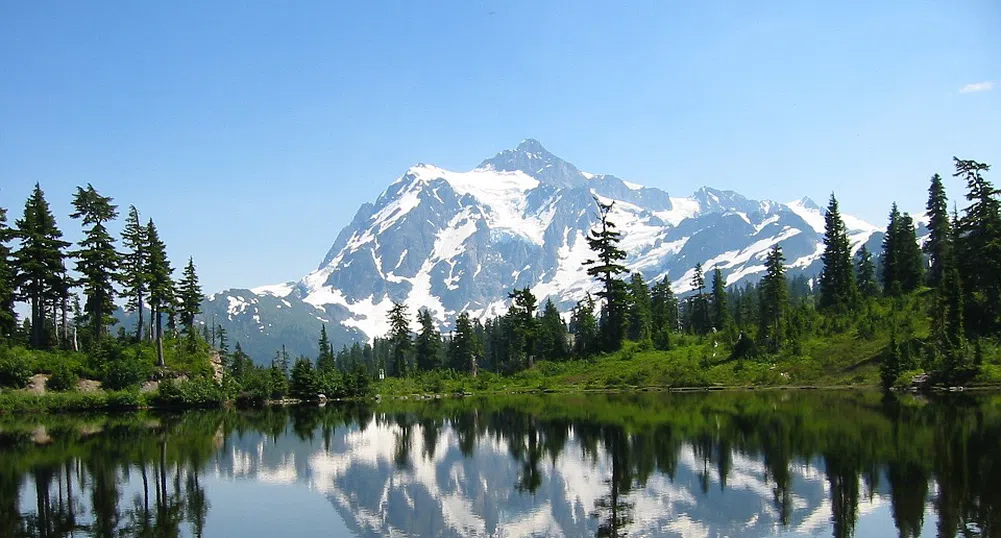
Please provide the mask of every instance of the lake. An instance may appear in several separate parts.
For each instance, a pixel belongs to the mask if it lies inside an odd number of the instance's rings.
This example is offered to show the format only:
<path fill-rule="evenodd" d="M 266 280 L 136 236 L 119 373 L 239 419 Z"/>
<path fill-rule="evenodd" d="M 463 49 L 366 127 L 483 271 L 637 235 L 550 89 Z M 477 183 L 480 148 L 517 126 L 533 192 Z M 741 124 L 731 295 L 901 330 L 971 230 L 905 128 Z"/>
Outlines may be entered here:
<path fill-rule="evenodd" d="M 514 396 L 334 405 L 316 408 L 14 417 L 0 415 L 0 536 L 207 536 L 676 536 L 685 538 L 727 536 L 1000 536 L 1001 526 L 1001 395 L 884 398 L 873 392 L 753 391 L 749 392 L 603 394 Z"/>

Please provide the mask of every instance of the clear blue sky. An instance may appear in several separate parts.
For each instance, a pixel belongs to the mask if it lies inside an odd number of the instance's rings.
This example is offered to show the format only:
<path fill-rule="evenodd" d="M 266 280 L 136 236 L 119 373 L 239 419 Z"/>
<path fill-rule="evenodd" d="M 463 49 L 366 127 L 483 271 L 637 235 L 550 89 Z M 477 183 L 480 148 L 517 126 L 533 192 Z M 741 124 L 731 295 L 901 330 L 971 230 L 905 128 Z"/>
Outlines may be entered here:
<path fill-rule="evenodd" d="M 609 2 L 464 0 L 451 2 L 0 2 L 0 204 L 17 216 L 33 182 L 42 183 L 69 237 L 77 237 L 77 224 L 66 217 L 73 187 L 88 182 L 126 207 L 130 202 L 157 221 L 176 265 L 193 254 L 207 291 L 292 280 L 314 268 L 361 202 L 372 200 L 410 165 L 423 161 L 462 170 L 530 136 L 587 171 L 610 173 L 685 196 L 703 184 L 737 190 L 751 197 L 786 201 L 807 195 L 822 203 L 835 189 L 845 211 L 881 223 L 892 200 L 911 210 L 923 208 L 927 179 L 933 172 L 949 173 L 953 154 L 996 164 L 993 180 L 1001 185 L 1001 7 L 999 1 L 882 2 L 633 2 L 628 9 Z M 949 182 L 951 196 L 960 197 L 959 184 Z"/>

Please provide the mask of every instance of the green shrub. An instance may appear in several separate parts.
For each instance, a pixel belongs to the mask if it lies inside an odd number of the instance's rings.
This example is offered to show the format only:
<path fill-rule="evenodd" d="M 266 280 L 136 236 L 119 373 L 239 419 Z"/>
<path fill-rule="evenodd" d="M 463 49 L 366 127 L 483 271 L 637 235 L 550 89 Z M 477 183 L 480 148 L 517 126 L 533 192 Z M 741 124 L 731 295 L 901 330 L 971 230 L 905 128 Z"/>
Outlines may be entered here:
<path fill-rule="evenodd" d="M 67 364 L 63 363 L 56 366 L 46 384 L 46 389 L 50 391 L 65 391 L 75 389 L 79 377 Z"/>
<path fill-rule="evenodd" d="M 211 380 L 202 378 L 186 381 L 180 381 L 172 379 L 163 380 L 160 384 L 157 394 L 153 401 L 156 405 L 172 407 L 178 406 L 185 407 L 217 407 L 221 405 L 225 398 L 221 387 Z"/>
<path fill-rule="evenodd" d="M 20 348 L 8 348 L 4 349 L 0 349 L 0 386 L 19 388 L 26 386 L 30 378 L 33 373 L 32 362 L 26 351 Z"/>
<path fill-rule="evenodd" d="M 153 368 L 136 356 L 118 355 L 115 359 L 105 363 L 102 384 L 106 390 L 122 390 L 137 386 L 150 378 Z"/>

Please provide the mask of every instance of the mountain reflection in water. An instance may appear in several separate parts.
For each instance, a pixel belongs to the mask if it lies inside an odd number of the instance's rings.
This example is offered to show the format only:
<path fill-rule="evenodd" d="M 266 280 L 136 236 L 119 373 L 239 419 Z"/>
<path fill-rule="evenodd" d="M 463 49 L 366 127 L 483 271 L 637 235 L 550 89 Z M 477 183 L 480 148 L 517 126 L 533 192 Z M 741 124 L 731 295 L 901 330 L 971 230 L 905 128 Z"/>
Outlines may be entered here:
<path fill-rule="evenodd" d="M 1001 536 L 1001 395 L 980 395 L 927 400 L 910 397 L 886 399 L 875 393 L 791 392 L 493 397 L 249 411 L 0 417 L 0 537 L 109 536 L 256 536 L 272 524 L 292 536 L 324 535 L 499 536 L 937 536 Z"/>

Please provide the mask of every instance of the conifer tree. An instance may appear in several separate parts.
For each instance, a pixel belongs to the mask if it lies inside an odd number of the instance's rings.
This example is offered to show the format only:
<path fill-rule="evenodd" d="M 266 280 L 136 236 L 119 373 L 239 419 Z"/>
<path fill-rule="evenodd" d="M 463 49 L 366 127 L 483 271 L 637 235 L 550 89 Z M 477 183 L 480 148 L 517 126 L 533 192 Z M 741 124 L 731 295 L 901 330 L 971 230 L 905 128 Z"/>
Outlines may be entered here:
<path fill-rule="evenodd" d="M 415 349 L 416 361 L 418 370 L 425 371 L 430 371 L 440 367 L 439 358 L 442 345 L 441 334 L 436 325 L 430 313 L 427 309 L 418 309 L 417 319 L 419 328 L 415 343 Z"/>
<path fill-rule="evenodd" d="M 875 265 L 872 259 L 872 255 L 864 243 L 859 250 L 857 256 L 856 275 L 860 294 L 865 298 L 870 299 L 879 296 L 879 286 L 876 277 Z"/>
<path fill-rule="evenodd" d="M 409 372 L 409 361 L 412 348 L 411 333 L 406 305 L 401 303 L 395 303 L 389 312 L 390 332 L 389 337 L 391 349 L 391 356 L 394 376 L 405 377 Z"/>
<path fill-rule="evenodd" d="M 851 310 L 856 304 L 858 293 L 851 253 L 851 247 L 846 227 L 840 215 L 837 199 L 832 192 L 825 217 L 825 249 L 822 255 L 823 269 L 820 278 L 820 306 L 825 309 L 841 313 Z"/>
<path fill-rule="evenodd" d="M 956 172 L 952 175 L 965 179 L 967 186 L 966 199 L 970 202 L 958 224 L 958 258 L 967 315 L 965 317 L 968 332 L 975 337 L 997 333 L 1001 322 L 1001 202 L 998 198 L 999 192 L 983 175 L 991 169 L 989 165 L 970 160 L 961 160 L 954 157 Z"/>
<path fill-rule="evenodd" d="M 327 373 L 336 370 L 337 365 L 332 345 L 328 337 L 325 325 L 321 325 L 321 331 L 318 343 L 319 351 L 316 362 L 316 370 L 321 373 Z"/>
<path fill-rule="evenodd" d="M 948 200 L 941 176 L 936 174 L 931 177 L 928 202 L 926 206 L 929 232 L 924 248 L 930 259 L 930 265 L 927 277 L 928 284 L 932 287 L 939 287 L 944 279 L 944 274 L 949 270 L 956 267 L 955 250 L 952 240 L 953 235 L 948 207 Z"/>
<path fill-rule="evenodd" d="M 0 341 L 12 339 L 17 330 L 17 318 L 14 306 L 14 273 L 10 254 L 9 242 L 13 237 L 13 233 L 7 225 L 7 214 L 5 208 L 0 207 Z"/>
<path fill-rule="evenodd" d="M 788 289 L 785 276 L 784 258 L 781 247 L 777 244 L 770 250 L 766 259 L 766 273 L 759 286 L 761 296 L 760 300 L 759 331 L 759 339 L 771 353 L 778 352 L 781 348 L 784 340 L 786 311 L 788 303 Z"/>
<path fill-rule="evenodd" d="M 900 249 L 898 245 L 900 220 L 901 216 L 895 201 L 891 207 L 888 222 L 883 241 L 883 251 L 881 259 L 881 275 L 884 292 L 889 296 L 898 296 L 903 290 L 900 282 L 899 255 Z"/>
<path fill-rule="evenodd" d="M 195 317 L 201 313 L 201 305 L 203 298 L 203 293 L 199 284 L 195 266 L 193 262 L 193 258 L 189 257 L 189 260 L 183 272 L 182 277 L 178 285 L 179 299 L 178 303 L 180 320 L 186 334 L 190 335 L 194 335 L 194 327 Z"/>
<path fill-rule="evenodd" d="M 569 355 L 569 351 L 567 339 L 567 329 L 555 305 L 551 299 L 547 299 L 538 323 L 538 354 L 543 360 L 558 361 L 565 360 Z"/>
<path fill-rule="evenodd" d="M 510 324 L 511 333 L 509 337 L 510 352 L 509 357 L 513 367 L 520 368 L 533 366 L 537 335 L 538 323 L 535 317 L 535 311 L 537 307 L 537 300 L 529 287 L 517 289 L 509 294 L 509 298 L 513 299 L 513 303 L 506 316 Z"/>
<path fill-rule="evenodd" d="M 931 180 L 927 208 L 929 236 L 923 248 L 930 258 L 930 265 L 927 281 L 935 290 L 930 315 L 936 355 L 944 361 L 943 368 L 948 376 L 952 376 L 964 367 L 963 350 L 963 300 L 960 274 L 956 254 L 956 233 L 949 215 L 946 193 L 940 176 L 936 173 Z"/>
<path fill-rule="evenodd" d="M 662 280 L 654 285 L 651 295 L 651 310 L 652 332 L 655 346 L 659 349 L 665 350 L 669 348 L 670 334 L 678 329 L 678 303 L 668 278 L 665 276 Z"/>
<path fill-rule="evenodd" d="M 164 367 L 163 351 L 163 314 L 173 310 L 173 302 L 176 295 L 172 278 L 173 270 L 167 257 L 165 244 L 160 240 L 158 232 L 151 218 L 146 225 L 146 237 L 149 250 L 147 272 L 149 291 L 149 303 L 153 320 L 153 329 L 152 333 L 155 340 L 157 351 L 157 366 Z"/>
<path fill-rule="evenodd" d="M 708 299 L 705 293 L 705 281 L 702 263 L 696 263 L 690 284 L 695 294 L 689 298 L 689 328 L 697 334 L 704 334 L 708 332 L 710 323 L 711 323 L 709 310 Z"/>
<path fill-rule="evenodd" d="M 585 298 L 578 302 L 572 312 L 569 330 L 574 337 L 573 352 L 576 357 L 586 358 L 594 355 L 599 351 L 600 345 L 599 327 L 594 313 L 595 307 L 593 299 L 589 293 Z"/>
<path fill-rule="evenodd" d="M 222 356 L 225 357 L 229 354 L 228 338 L 228 334 L 226 330 L 222 325 L 218 325 L 215 330 L 216 334 L 216 339 L 218 342 L 218 348 Z"/>
<path fill-rule="evenodd" d="M 113 199 L 100 195 L 90 183 L 86 188 L 78 187 L 72 202 L 75 211 L 69 216 L 75 219 L 80 219 L 84 227 L 84 238 L 80 243 L 80 248 L 71 254 L 77 258 L 76 269 L 81 275 L 79 282 L 82 286 L 85 297 L 84 309 L 93 340 L 97 342 L 105 335 L 106 327 L 114 323 L 115 319 L 112 315 L 114 308 L 113 300 L 115 295 L 114 282 L 118 280 L 119 255 L 115 249 L 114 239 L 106 228 L 106 223 L 118 217 L 117 205 L 112 204 Z"/>
<path fill-rule="evenodd" d="M 713 327 L 718 331 L 723 331 L 730 325 L 730 314 L 727 302 L 726 282 L 719 268 L 715 266 L 711 283 L 712 295 L 711 311 Z"/>
<path fill-rule="evenodd" d="M 482 355 L 482 347 L 475 332 L 473 324 L 468 314 L 464 312 L 457 317 L 455 330 L 449 343 L 448 354 L 450 367 L 459 372 L 467 373 L 471 371 L 473 359 Z"/>
<path fill-rule="evenodd" d="M 68 299 L 69 280 L 66 273 L 64 249 L 70 245 L 64 241 L 40 185 L 36 183 L 33 191 L 25 205 L 23 217 L 15 222 L 16 228 L 15 236 L 21 243 L 13 255 L 15 274 L 14 282 L 19 298 L 29 302 L 31 310 L 30 320 L 31 324 L 30 345 L 35 348 L 42 348 L 46 343 L 46 331 L 47 313 L 51 307 L 53 327 L 58 306 Z"/>
<path fill-rule="evenodd" d="M 608 219 L 613 203 L 605 204 L 595 197 L 599 211 L 598 215 L 599 221 L 597 229 L 591 229 L 587 238 L 589 247 L 596 257 L 584 261 L 588 275 L 599 279 L 604 287 L 597 296 L 605 302 L 602 307 L 600 329 L 602 338 L 602 346 L 607 352 L 619 349 L 625 335 L 626 323 L 626 309 L 627 295 L 624 284 L 619 280 L 618 275 L 626 272 L 626 267 L 620 263 L 626 259 L 626 252 L 618 247 L 622 234 L 616 230 L 616 225 Z"/>
<path fill-rule="evenodd" d="M 148 291 L 149 279 L 149 248 L 147 234 L 147 228 L 141 224 L 138 211 L 134 206 L 130 206 L 122 234 L 122 244 L 127 250 L 122 254 L 121 265 L 121 274 L 123 289 L 122 295 L 126 298 L 126 311 L 137 313 L 138 319 L 136 330 L 136 341 L 142 341 L 144 329 L 144 297 Z"/>
<path fill-rule="evenodd" d="M 316 373 L 313 368 L 312 362 L 306 357 L 301 357 L 296 360 L 291 373 L 291 378 L 289 382 L 289 392 L 292 397 L 305 401 L 310 401 L 316 398 L 318 393 L 318 386 Z"/>
<path fill-rule="evenodd" d="M 905 212 L 900 217 L 900 223 L 897 231 L 898 237 L 897 241 L 898 255 L 898 272 L 901 289 L 905 294 L 917 289 L 923 281 L 923 268 L 924 262 L 920 246 L 917 240 L 914 222 L 911 216 Z"/>
<path fill-rule="evenodd" d="M 645 341 L 651 339 L 651 302 L 650 289 L 639 272 L 632 274 L 630 284 L 629 327 L 629 339 L 636 341 Z"/>

